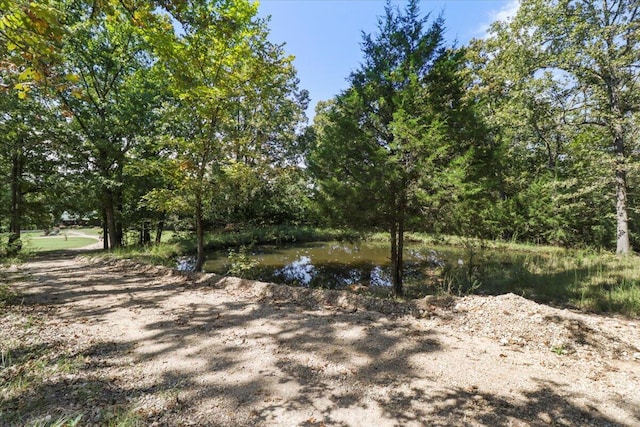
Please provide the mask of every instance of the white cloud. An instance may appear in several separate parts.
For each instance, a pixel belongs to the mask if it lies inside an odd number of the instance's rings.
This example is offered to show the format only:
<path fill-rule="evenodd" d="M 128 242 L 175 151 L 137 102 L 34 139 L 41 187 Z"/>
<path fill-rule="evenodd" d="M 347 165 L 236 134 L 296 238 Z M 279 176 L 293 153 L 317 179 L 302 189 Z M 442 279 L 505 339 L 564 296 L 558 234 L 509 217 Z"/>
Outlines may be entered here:
<path fill-rule="evenodd" d="M 498 9 L 488 12 L 487 21 L 480 25 L 477 31 L 478 37 L 483 39 L 489 36 L 488 32 L 490 27 L 494 22 L 499 21 L 506 21 L 512 19 L 516 14 L 520 6 L 520 0 L 508 0 Z"/>

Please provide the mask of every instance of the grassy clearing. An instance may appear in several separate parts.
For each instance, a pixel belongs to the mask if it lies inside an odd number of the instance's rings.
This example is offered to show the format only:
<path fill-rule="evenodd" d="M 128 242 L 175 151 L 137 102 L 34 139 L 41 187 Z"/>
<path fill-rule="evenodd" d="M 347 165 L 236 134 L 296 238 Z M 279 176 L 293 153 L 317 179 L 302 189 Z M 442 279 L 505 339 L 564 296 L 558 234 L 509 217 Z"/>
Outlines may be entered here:
<path fill-rule="evenodd" d="M 66 236 L 57 236 L 53 237 L 34 237 L 29 240 L 28 246 L 35 252 L 45 252 L 59 250 L 80 248 L 97 242 L 96 240 L 88 237 Z"/>
<path fill-rule="evenodd" d="M 634 255 L 619 257 L 607 252 L 588 250 L 572 250 L 554 247 L 494 242 L 477 242 L 464 241 L 464 245 L 443 247 L 420 242 L 426 248 L 436 248 L 448 261 L 446 266 L 430 272 L 431 283 L 408 281 L 408 295 L 418 297 L 434 292 L 439 293 L 462 294 L 473 293 L 498 295 L 511 292 L 542 303 L 579 308 L 586 311 L 619 313 L 631 316 L 640 316 L 640 257 Z"/>
<path fill-rule="evenodd" d="M 140 262 L 155 265 L 162 265 L 174 267 L 176 263 L 176 258 L 186 252 L 180 243 L 173 243 L 162 243 L 158 245 L 154 245 L 142 247 L 138 246 L 130 246 L 116 249 L 102 255 L 106 257 L 130 259 L 134 259 Z"/>

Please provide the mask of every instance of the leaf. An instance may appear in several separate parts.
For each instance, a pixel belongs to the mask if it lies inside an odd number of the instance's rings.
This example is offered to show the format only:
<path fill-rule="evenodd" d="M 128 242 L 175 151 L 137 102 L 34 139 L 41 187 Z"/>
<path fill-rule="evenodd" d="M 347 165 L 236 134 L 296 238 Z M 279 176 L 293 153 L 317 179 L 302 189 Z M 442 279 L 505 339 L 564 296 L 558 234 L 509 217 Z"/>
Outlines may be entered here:
<path fill-rule="evenodd" d="M 80 77 L 76 74 L 67 74 L 64 79 L 72 83 L 77 83 L 80 81 Z"/>

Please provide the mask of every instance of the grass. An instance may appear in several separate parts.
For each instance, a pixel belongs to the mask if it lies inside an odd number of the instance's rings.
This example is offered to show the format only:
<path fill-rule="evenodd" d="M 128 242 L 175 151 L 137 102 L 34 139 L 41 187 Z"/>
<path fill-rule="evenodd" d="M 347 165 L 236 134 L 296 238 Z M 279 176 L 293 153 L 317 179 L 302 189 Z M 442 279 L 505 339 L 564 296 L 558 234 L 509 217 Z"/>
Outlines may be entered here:
<path fill-rule="evenodd" d="M 111 395 L 109 385 L 96 380 L 91 371 L 90 359 L 70 343 L 60 342 L 53 343 L 39 337 L 36 330 L 33 336 L 39 338 L 27 346 L 18 340 L 8 340 L 0 344 L 0 425 L 23 425 L 35 427 L 70 427 L 82 425 L 94 425 L 97 419 L 100 425 L 119 427 L 144 425 L 138 414 L 126 404 L 116 401 L 117 395 Z M 93 423 L 87 414 L 91 413 L 97 407 L 100 413 L 94 415 Z M 73 382 L 69 383 L 63 379 L 73 377 Z M 15 325 L 22 319 L 13 319 Z"/>
<path fill-rule="evenodd" d="M 476 293 L 492 295 L 514 293 L 541 303 L 578 308 L 586 311 L 619 313 L 633 317 L 640 316 L 640 257 L 635 255 L 620 257 L 610 253 L 590 250 L 572 250 L 554 247 L 492 242 L 481 247 L 478 242 L 468 243 L 463 247 L 437 247 L 420 243 L 426 248 L 434 247 L 448 259 L 448 266 L 430 274 L 435 277 L 429 284 L 412 282 L 407 283 L 408 295 L 419 297 L 436 290 L 442 292 L 452 287 L 455 294 Z M 456 265 L 455 259 L 461 260 L 461 265 Z M 446 280 L 453 281 L 453 287 Z"/>
<path fill-rule="evenodd" d="M 7 283 L 5 283 L 5 279 L 0 276 L 1 283 L 0 284 L 0 309 L 10 304 L 15 297 L 16 297 L 16 293 L 11 289 Z"/>
<path fill-rule="evenodd" d="M 4 406 L 9 402 L 14 401 L 26 393 L 36 390 L 46 389 L 49 378 L 78 373 L 85 364 L 83 357 L 69 352 L 61 352 L 53 346 L 42 344 L 25 346 L 15 341 L 3 344 L 0 353 L 0 402 L 0 417 L 10 424 L 19 425 L 39 411 L 43 402 L 32 402 L 16 408 Z M 46 417 L 33 421 L 27 425 L 58 426 L 74 425 L 74 418 L 62 417 L 58 418 Z"/>
<path fill-rule="evenodd" d="M 134 259 L 140 262 L 150 264 L 156 265 L 175 266 L 177 257 L 181 255 L 185 252 L 181 244 L 175 243 L 162 243 L 158 245 L 153 245 L 145 247 L 135 246 L 130 246 L 119 248 L 103 254 L 103 256 L 117 258 Z"/>
<path fill-rule="evenodd" d="M 32 237 L 29 241 L 29 247 L 33 249 L 34 252 L 45 252 L 59 250 L 80 248 L 98 242 L 94 239 L 85 237 L 69 236 L 56 236 L 54 237 Z"/>

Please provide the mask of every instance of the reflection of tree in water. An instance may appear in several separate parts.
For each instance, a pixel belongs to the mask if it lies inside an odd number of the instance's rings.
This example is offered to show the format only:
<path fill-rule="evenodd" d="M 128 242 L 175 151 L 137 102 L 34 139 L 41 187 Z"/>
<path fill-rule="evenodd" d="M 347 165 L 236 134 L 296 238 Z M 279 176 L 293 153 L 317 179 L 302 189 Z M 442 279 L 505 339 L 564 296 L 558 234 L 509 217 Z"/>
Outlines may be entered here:
<path fill-rule="evenodd" d="M 195 270 L 196 258 L 193 256 L 182 256 L 184 257 L 179 257 L 176 261 L 176 269 L 180 271 L 183 271 L 192 272 Z"/>
<path fill-rule="evenodd" d="M 382 286 L 386 287 L 391 286 L 391 279 L 390 272 L 386 270 L 379 266 L 375 266 L 371 271 L 370 276 L 370 286 Z"/>
<path fill-rule="evenodd" d="M 364 263 L 355 266 L 336 262 L 318 264 L 314 264 L 310 256 L 301 256 L 292 262 L 277 270 L 274 275 L 275 279 L 285 283 L 313 287 L 336 289 L 344 288 L 351 285 L 389 286 L 390 282 L 389 272 L 381 267 L 370 263 Z"/>
<path fill-rule="evenodd" d="M 311 263 L 311 258 L 307 256 L 303 256 L 288 264 L 283 268 L 276 272 L 276 276 L 282 276 L 287 283 L 294 283 L 307 286 L 312 282 L 316 272 L 315 266 Z"/>
<path fill-rule="evenodd" d="M 260 263 L 245 272 L 245 278 L 312 288 L 342 289 L 354 286 L 390 288 L 391 284 L 390 267 L 385 248 L 374 245 L 357 245 L 329 243 L 323 244 L 314 243 L 305 245 L 280 248 L 268 247 L 256 247 L 250 257 Z M 411 282 L 432 283 L 436 271 L 447 263 L 449 257 L 427 248 L 407 248 L 405 263 L 405 278 Z M 223 262 L 218 265 L 208 264 L 206 270 L 220 274 L 227 274 L 228 269 L 226 264 Z M 177 268 L 183 270 L 192 270 L 193 258 L 185 257 L 178 260 Z M 216 254 L 210 259 L 223 258 L 223 254 Z"/>

